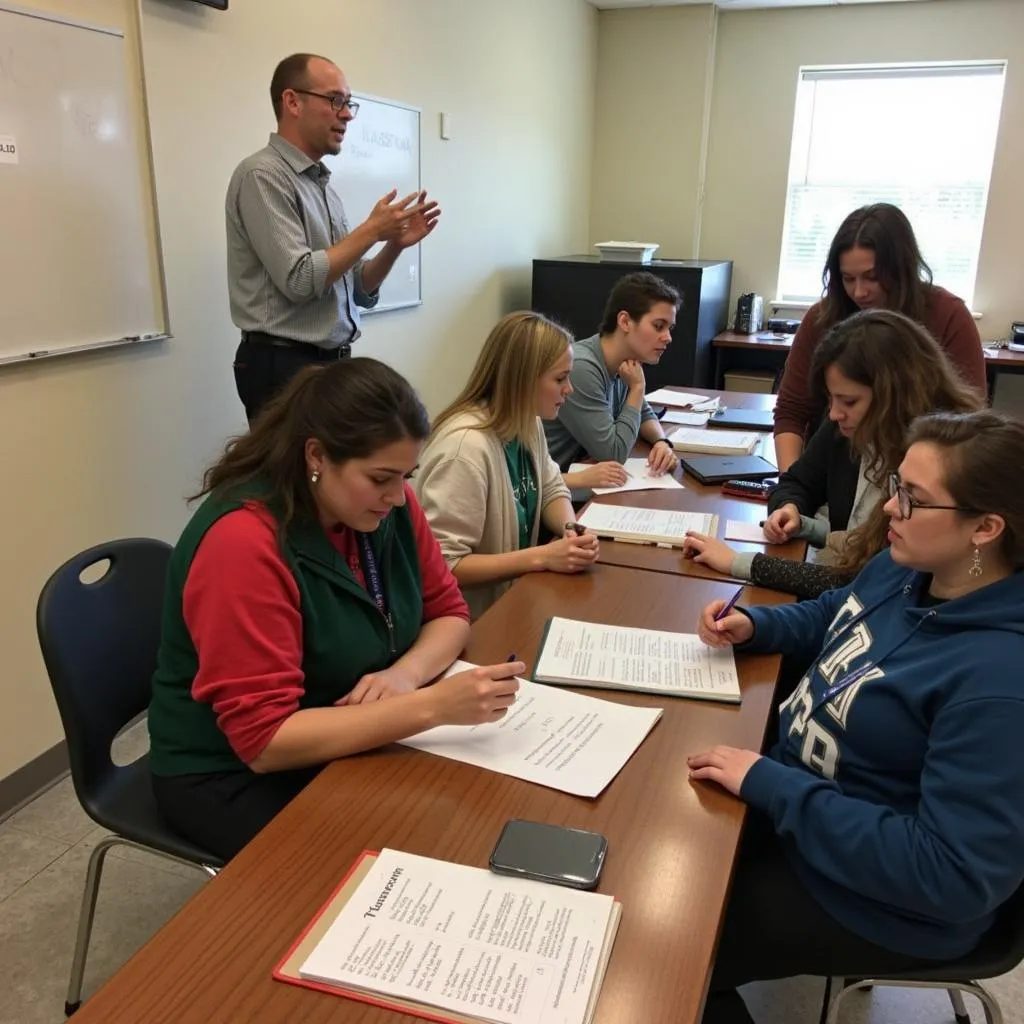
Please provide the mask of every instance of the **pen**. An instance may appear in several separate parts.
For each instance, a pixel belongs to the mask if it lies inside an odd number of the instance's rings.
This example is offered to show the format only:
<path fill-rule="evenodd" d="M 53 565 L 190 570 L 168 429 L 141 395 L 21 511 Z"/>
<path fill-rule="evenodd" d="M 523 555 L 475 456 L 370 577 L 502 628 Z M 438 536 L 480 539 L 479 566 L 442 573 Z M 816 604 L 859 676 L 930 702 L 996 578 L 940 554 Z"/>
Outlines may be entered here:
<path fill-rule="evenodd" d="M 725 605 L 714 617 L 714 621 L 719 621 L 725 617 L 733 608 L 739 598 L 743 594 L 744 587 L 740 586 Z"/>
<path fill-rule="evenodd" d="M 565 525 L 565 530 L 573 532 L 578 536 L 582 536 L 586 532 L 586 528 L 578 522 L 567 522 Z"/>

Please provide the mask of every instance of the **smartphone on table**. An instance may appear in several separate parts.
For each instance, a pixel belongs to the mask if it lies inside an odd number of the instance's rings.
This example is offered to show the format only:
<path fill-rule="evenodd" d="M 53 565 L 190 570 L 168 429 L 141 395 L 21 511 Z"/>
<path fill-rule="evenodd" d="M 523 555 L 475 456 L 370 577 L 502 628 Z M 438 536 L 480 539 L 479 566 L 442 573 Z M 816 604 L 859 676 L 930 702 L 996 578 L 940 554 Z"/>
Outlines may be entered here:
<path fill-rule="evenodd" d="M 583 889 L 592 889 L 597 886 L 607 851 L 607 838 L 597 833 L 520 819 L 512 819 L 506 823 L 489 859 L 489 868 L 496 873 L 527 878 Z"/>

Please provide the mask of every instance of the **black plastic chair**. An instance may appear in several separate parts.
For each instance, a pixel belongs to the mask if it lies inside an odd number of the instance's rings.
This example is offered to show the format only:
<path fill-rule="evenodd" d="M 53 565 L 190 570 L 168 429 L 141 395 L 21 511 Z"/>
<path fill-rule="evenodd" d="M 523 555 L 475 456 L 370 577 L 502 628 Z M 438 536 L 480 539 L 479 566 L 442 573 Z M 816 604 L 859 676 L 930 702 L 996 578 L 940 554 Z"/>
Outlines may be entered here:
<path fill-rule="evenodd" d="M 90 818 L 113 833 L 99 842 L 90 856 L 65 1009 L 69 1016 L 79 1008 L 86 959 L 103 864 L 108 850 L 117 845 L 138 848 L 214 875 L 222 860 L 173 833 L 160 817 L 152 791 L 147 754 L 122 768 L 111 761 L 111 744 L 119 732 L 148 708 L 160 637 L 164 587 L 171 548 L 160 540 L 126 539 L 99 545 L 74 556 L 54 573 L 43 588 L 37 606 L 37 634 L 64 729 L 76 796 Z M 82 579 L 84 573 L 98 574 L 103 562 L 107 570 L 90 583 Z"/>
<path fill-rule="evenodd" d="M 957 960 L 908 972 L 863 979 L 832 978 L 827 981 L 822 1017 L 823 1024 L 839 1024 L 839 1010 L 846 996 L 853 991 L 871 986 L 881 986 L 947 989 L 957 1024 L 971 1024 L 962 996 L 964 992 L 972 994 L 981 1001 L 987 1024 L 1003 1024 L 1004 1018 L 997 1000 L 979 981 L 994 978 L 1013 970 L 1024 958 L 1024 886 L 1000 908 L 995 924 L 971 953 Z M 829 1005 L 832 989 L 837 990 Z"/>

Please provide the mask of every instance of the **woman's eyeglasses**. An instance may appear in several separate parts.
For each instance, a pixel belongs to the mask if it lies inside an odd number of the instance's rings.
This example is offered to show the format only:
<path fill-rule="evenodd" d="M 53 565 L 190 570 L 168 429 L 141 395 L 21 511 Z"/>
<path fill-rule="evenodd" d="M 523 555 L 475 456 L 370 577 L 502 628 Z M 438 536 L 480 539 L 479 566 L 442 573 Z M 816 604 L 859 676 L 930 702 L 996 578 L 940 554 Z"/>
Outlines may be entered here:
<path fill-rule="evenodd" d="M 898 475 L 894 473 L 889 475 L 889 498 L 897 498 L 898 502 L 900 518 L 904 520 L 910 520 L 914 509 L 928 509 L 956 511 L 966 513 L 981 514 L 976 510 L 968 507 L 922 503 L 913 498 L 905 487 L 900 483 Z"/>

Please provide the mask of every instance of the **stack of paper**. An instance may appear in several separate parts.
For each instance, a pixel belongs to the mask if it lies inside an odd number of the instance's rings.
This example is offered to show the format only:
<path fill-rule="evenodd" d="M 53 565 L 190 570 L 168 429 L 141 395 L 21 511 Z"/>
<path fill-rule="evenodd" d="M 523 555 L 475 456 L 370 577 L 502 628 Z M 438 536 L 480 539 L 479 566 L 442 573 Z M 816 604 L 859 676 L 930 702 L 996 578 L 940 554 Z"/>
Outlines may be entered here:
<path fill-rule="evenodd" d="M 725 701 L 736 703 L 742 699 L 732 647 L 714 648 L 706 646 L 696 635 L 603 625 L 554 617 L 548 623 L 533 677 L 540 682 L 600 687 Z"/>
<path fill-rule="evenodd" d="M 476 726 L 440 726 L 400 742 L 404 745 L 580 796 L 596 797 L 603 791 L 630 758 L 660 718 L 662 709 L 622 705 L 567 691 L 556 691 L 521 679 L 515 703 L 500 721 Z M 475 667 L 469 663 L 458 661 L 448 670 L 448 675 Z"/>
<path fill-rule="evenodd" d="M 492 1024 L 588 1024 L 593 1018 L 622 910 L 611 896 L 580 891 L 531 880 L 498 876 L 485 870 L 387 849 L 364 855 L 275 971 L 274 978 L 429 1019 Z"/>
<path fill-rule="evenodd" d="M 712 535 L 717 535 L 718 519 L 717 515 L 590 503 L 577 521 L 599 537 L 625 542 L 655 544 L 671 547 L 682 547 L 687 533 L 691 531 Z"/>
<path fill-rule="evenodd" d="M 600 495 L 629 491 L 636 491 L 656 489 L 682 489 L 683 485 L 670 474 L 652 475 L 646 459 L 642 458 L 627 459 L 623 466 L 628 476 L 625 483 L 618 486 L 592 488 L 593 493 Z M 577 473 L 591 468 L 588 464 L 574 463 L 568 468 L 568 473 Z"/>
<path fill-rule="evenodd" d="M 728 430 L 707 430 L 681 427 L 672 431 L 668 436 L 674 449 L 681 452 L 727 455 L 747 455 L 752 454 L 760 439 L 759 433 Z"/>
<path fill-rule="evenodd" d="M 648 264 L 654 253 L 659 247 L 659 243 L 651 243 L 631 241 L 610 241 L 595 244 L 603 261 L 637 263 Z"/>
<path fill-rule="evenodd" d="M 663 405 L 695 411 L 714 411 L 720 406 L 719 398 L 673 390 L 668 388 L 661 388 L 645 395 L 646 401 L 652 405 Z"/>
<path fill-rule="evenodd" d="M 702 427 L 707 425 L 710 416 L 710 412 L 696 412 L 669 408 L 661 418 L 661 423 L 695 427 Z"/>

